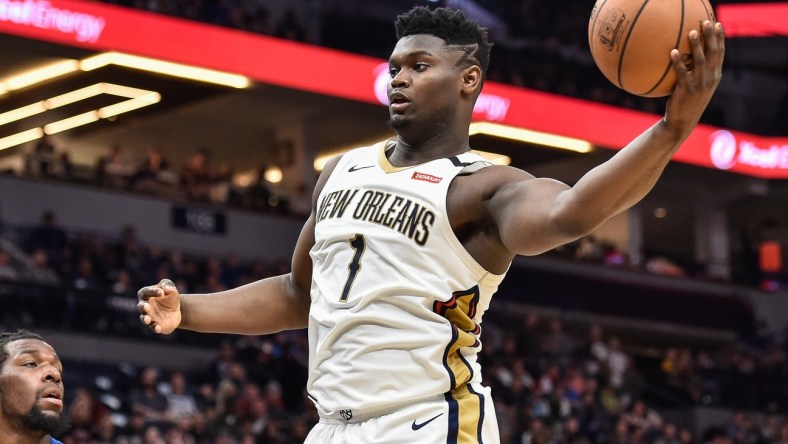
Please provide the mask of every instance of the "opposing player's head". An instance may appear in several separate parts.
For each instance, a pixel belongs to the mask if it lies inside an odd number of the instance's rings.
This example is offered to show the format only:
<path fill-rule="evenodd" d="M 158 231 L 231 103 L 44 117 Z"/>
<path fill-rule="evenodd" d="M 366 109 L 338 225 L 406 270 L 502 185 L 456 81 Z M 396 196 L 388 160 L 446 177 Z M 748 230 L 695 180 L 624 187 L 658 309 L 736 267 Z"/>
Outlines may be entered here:
<path fill-rule="evenodd" d="M 0 334 L 0 430 L 12 432 L 24 437 L 44 436 L 48 434 L 56 435 L 66 431 L 69 426 L 68 418 L 63 412 L 63 399 L 64 391 L 62 377 L 62 365 L 54 349 L 38 335 L 24 330 L 20 330 L 16 332 Z"/>
<path fill-rule="evenodd" d="M 430 9 L 425 7 L 417 7 L 397 17 L 395 24 L 398 41 L 389 60 L 390 76 L 389 95 L 391 124 L 402 136 L 402 131 L 418 132 L 409 128 L 418 126 L 424 130 L 454 124 L 469 123 L 474 103 L 481 90 L 489 60 L 491 44 L 488 40 L 486 31 L 464 15 L 462 11 L 445 8 Z"/>

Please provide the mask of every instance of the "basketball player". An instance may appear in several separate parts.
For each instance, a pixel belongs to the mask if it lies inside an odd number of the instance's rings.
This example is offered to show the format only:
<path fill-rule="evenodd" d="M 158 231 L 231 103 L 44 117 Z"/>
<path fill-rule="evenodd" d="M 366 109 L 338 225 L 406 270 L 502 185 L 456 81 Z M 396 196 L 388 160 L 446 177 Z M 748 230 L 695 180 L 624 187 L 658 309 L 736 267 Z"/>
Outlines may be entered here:
<path fill-rule="evenodd" d="M 484 31 L 458 11 L 418 7 L 398 17 L 396 25 L 399 40 L 389 59 L 389 121 L 399 137 L 351 151 L 330 161 L 319 179 L 313 197 L 313 210 L 295 247 L 291 273 L 210 295 L 180 295 L 169 279 L 138 291 L 140 319 L 158 333 L 169 333 L 176 329 L 258 335 L 309 326 L 310 372 L 306 389 L 322 420 L 310 433 L 307 443 L 498 443 L 498 431 L 489 389 L 480 385 L 481 375 L 476 356 L 480 348 L 481 318 L 515 254 L 536 255 L 586 235 L 645 196 L 677 149 L 694 128 L 720 80 L 723 55 L 723 34 L 719 24 L 703 23 L 703 40 L 694 30 L 690 35 L 695 63 L 690 71 L 681 63 L 677 52 L 670 55 L 679 80 L 663 118 L 605 163 L 588 172 L 573 188 L 554 180 L 538 178 L 516 168 L 490 165 L 469 150 L 469 128 L 473 106 L 482 88 L 491 46 Z"/>
<path fill-rule="evenodd" d="M 63 396 L 62 365 L 54 349 L 38 335 L 24 330 L 11 333 L 0 333 L 0 443 L 29 444 L 63 444 L 50 436 L 65 432 L 69 426 L 68 418 L 63 412 Z"/>

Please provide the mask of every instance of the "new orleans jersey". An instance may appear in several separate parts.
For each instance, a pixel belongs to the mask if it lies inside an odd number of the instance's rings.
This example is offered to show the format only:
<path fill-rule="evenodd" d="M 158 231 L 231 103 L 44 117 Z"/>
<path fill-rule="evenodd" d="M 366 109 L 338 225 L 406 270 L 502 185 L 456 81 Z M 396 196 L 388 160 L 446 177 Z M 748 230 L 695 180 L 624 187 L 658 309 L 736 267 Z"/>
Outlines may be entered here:
<path fill-rule="evenodd" d="M 482 381 L 476 356 L 480 348 L 481 317 L 503 277 L 486 272 L 467 252 L 453 233 L 446 212 L 447 189 L 456 175 L 488 165 L 481 157 L 470 152 L 409 167 L 394 168 L 385 156 L 385 143 L 348 152 L 340 159 L 319 196 L 316 209 L 315 244 L 310 253 L 313 260 L 313 275 L 309 324 L 310 372 L 307 389 L 322 415 L 349 420 L 372 415 L 449 392 L 468 383 Z"/>

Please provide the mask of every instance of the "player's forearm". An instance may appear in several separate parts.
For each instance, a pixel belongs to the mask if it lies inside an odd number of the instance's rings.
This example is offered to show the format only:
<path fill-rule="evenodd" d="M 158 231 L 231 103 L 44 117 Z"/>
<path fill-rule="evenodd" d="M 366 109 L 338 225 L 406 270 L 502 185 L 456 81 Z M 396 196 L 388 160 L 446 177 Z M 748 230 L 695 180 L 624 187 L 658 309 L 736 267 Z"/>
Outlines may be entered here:
<path fill-rule="evenodd" d="M 309 305 L 308 289 L 300 290 L 291 279 L 291 275 L 287 274 L 257 281 L 231 290 L 210 294 L 190 294 L 182 296 L 181 303 L 182 321 L 179 328 L 203 332 L 245 334 L 255 335 L 272 333 L 290 329 L 305 328 L 307 324 Z"/>
<path fill-rule="evenodd" d="M 692 131 L 694 124 L 671 124 L 662 119 L 631 142 L 608 161 L 591 170 L 579 180 L 568 194 L 563 206 L 562 214 L 571 215 L 566 219 L 575 221 L 577 231 L 590 232 L 611 217 L 624 211 L 638 202 L 652 189 L 673 155 Z"/>

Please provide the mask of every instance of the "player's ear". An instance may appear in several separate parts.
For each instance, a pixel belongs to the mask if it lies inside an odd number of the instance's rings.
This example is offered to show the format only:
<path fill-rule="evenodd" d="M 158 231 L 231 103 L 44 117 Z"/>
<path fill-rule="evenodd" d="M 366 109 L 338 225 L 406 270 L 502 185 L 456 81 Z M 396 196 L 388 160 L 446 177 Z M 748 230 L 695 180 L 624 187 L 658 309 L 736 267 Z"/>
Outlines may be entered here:
<path fill-rule="evenodd" d="M 477 65 L 472 65 L 463 70 L 462 81 L 462 89 L 465 94 L 472 94 L 477 91 L 481 83 L 482 79 L 482 75 L 481 68 Z"/>

